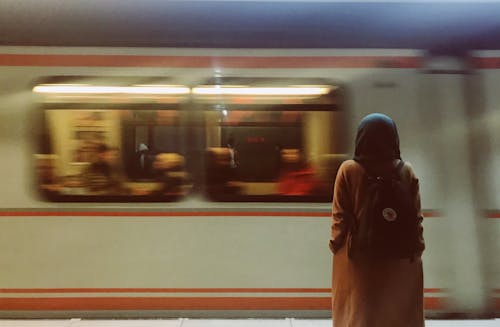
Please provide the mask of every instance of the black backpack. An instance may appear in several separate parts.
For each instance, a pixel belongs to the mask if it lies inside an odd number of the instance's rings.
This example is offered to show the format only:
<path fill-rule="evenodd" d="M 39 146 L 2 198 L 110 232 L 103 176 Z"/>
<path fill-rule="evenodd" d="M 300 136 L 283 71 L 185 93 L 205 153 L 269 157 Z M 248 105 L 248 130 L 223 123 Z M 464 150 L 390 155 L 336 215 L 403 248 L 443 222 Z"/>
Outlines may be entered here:
<path fill-rule="evenodd" d="M 385 175 L 377 175 L 370 171 L 367 167 L 363 166 L 367 174 L 366 180 L 368 191 L 366 217 L 360 217 L 359 221 L 352 219 L 351 230 L 351 236 L 349 242 L 349 256 L 353 258 L 362 257 L 372 259 L 399 259 L 408 258 L 412 261 L 417 251 L 418 237 L 418 213 L 414 201 L 411 186 L 401 180 L 401 171 L 405 163 L 401 160 L 396 167 Z"/>

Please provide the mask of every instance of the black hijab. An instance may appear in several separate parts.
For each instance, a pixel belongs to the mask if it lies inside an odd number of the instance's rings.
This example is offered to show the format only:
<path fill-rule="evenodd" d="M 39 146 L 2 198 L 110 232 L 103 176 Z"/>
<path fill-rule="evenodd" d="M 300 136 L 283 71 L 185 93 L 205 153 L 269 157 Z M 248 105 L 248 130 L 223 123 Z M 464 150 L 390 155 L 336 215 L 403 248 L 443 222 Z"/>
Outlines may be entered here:
<path fill-rule="evenodd" d="M 391 167 L 395 159 L 401 159 L 400 154 L 399 138 L 397 128 L 395 122 L 389 117 L 383 114 L 378 113 L 374 113 L 363 118 L 358 128 L 356 139 L 354 160 L 366 167 L 376 170 L 384 169 Z"/>

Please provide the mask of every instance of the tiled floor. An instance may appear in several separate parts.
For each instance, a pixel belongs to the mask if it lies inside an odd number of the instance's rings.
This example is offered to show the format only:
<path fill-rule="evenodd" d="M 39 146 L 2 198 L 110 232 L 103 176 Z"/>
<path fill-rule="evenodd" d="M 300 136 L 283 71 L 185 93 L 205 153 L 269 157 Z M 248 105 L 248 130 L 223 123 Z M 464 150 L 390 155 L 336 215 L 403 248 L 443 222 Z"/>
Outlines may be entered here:
<path fill-rule="evenodd" d="M 70 319 L 66 320 L 0 320 L 0 327 L 331 327 L 331 320 L 313 320 L 291 319 L 268 319 L 264 320 L 258 319 L 229 319 L 225 320 L 211 319 L 183 319 L 161 320 L 91 320 Z M 500 319 L 494 320 L 430 320 L 426 321 L 426 327 L 500 327 Z"/>

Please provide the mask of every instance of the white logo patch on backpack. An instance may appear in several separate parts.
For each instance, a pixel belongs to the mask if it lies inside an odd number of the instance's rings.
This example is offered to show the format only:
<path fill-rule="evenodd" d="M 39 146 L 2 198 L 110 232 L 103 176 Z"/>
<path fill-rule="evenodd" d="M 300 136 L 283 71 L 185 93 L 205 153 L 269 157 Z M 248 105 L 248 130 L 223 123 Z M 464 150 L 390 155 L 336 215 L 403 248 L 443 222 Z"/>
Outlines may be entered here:
<path fill-rule="evenodd" d="M 383 208 L 382 214 L 385 220 L 389 222 L 392 222 L 396 220 L 397 218 L 397 214 L 395 210 L 391 208 L 385 208 L 384 210 Z"/>

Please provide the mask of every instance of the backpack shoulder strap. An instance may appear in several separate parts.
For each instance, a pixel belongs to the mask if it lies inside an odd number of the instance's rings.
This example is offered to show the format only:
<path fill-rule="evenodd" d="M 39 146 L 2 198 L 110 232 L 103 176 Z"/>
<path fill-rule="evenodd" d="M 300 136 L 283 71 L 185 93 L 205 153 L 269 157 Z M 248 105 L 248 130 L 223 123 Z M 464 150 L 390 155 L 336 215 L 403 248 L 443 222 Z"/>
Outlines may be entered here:
<path fill-rule="evenodd" d="M 405 165 L 405 162 L 402 160 L 400 160 L 398 164 L 395 167 L 393 171 L 393 176 L 399 179 L 402 177 L 402 172 Z"/>
<path fill-rule="evenodd" d="M 395 171 L 399 174 L 400 174 L 405 164 L 406 163 L 402 160 L 400 160 L 400 161 L 397 165 L 395 169 Z"/>

